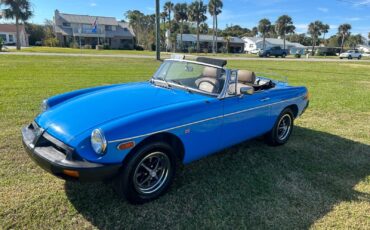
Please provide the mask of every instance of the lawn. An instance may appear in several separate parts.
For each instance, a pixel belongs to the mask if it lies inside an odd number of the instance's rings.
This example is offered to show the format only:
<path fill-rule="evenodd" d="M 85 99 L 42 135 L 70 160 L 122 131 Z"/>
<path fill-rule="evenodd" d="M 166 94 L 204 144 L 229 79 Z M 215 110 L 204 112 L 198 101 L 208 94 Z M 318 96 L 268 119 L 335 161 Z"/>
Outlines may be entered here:
<path fill-rule="evenodd" d="M 117 197 L 109 184 L 96 183 L 86 184 L 66 182 L 47 174 L 28 158 L 21 145 L 20 128 L 31 121 L 39 111 L 41 99 L 56 94 L 85 87 L 123 82 L 148 80 L 160 63 L 149 59 L 134 59 L 99 57 L 61 57 L 0 55 L 0 229 L 65 229 L 85 228 L 111 229 L 176 228 L 186 229 L 200 228 L 299 229 L 370 229 L 370 63 L 360 62 L 346 63 L 304 62 L 248 61 L 229 61 L 229 67 L 249 69 L 275 76 L 287 76 L 292 85 L 306 85 L 311 93 L 311 106 L 305 114 L 296 121 L 296 127 L 288 145 L 275 148 L 266 146 L 262 140 L 252 140 L 181 168 L 174 184 L 168 194 L 153 202 L 140 206 L 133 206 Z"/>

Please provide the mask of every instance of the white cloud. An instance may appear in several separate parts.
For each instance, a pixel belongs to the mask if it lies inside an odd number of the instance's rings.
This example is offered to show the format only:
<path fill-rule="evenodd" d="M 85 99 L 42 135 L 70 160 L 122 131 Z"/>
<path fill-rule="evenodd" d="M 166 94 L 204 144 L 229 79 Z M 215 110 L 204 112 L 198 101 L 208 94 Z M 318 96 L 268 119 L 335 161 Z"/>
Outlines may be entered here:
<path fill-rule="evenodd" d="M 330 10 L 328 8 L 321 7 L 317 8 L 317 9 L 322 12 L 326 13 Z"/>
<path fill-rule="evenodd" d="M 91 3 L 90 4 L 91 7 L 96 7 L 98 5 L 94 2 L 93 2 Z"/>

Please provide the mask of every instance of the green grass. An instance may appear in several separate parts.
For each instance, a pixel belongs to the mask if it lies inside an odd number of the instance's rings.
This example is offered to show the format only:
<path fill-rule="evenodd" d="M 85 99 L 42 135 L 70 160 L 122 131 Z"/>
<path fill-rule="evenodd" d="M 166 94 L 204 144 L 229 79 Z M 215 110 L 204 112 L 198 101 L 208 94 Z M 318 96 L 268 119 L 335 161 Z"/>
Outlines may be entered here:
<path fill-rule="evenodd" d="M 370 229 L 370 63 L 338 63 L 320 62 L 316 63 L 261 61 L 229 61 L 230 67 L 255 70 L 273 75 L 286 75 L 292 85 L 306 85 L 311 93 L 311 107 L 296 123 L 296 127 L 288 145 L 275 148 L 266 146 L 261 140 L 249 141 L 181 168 L 174 184 L 168 194 L 153 202 L 140 206 L 133 206 L 117 197 L 110 186 L 100 183 L 85 184 L 66 182 L 46 173 L 28 158 L 21 145 L 20 128 L 31 121 L 39 111 L 39 105 L 42 99 L 55 94 L 85 87 L 123 82 L 147 80 L 160 64 L 150 59 L 137 59 L 90 57 L 61 57 L 0 55 L 0 228 L 23 229 L 68 229 L 83 228 L 89 229 L 196 228 L 301 229 L 313 228 L 318 229 Z"/>

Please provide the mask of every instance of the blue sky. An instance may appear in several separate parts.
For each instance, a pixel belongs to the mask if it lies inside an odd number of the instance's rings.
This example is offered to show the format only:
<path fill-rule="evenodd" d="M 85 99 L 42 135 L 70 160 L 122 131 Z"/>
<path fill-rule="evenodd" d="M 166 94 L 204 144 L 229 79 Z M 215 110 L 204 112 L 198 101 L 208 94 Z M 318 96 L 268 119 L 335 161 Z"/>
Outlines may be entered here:
<path fill-rule="evenodd" d="M 279 15 L 286 14 L 291 15 L 297 28 L 296 32 L 301 33 L 306 32 L 308 23 L 318 19 L 332 26 L 331 27 L 330 35 L 336 33 L 338 25 L 345 23 L 349 23 L 353 26 L 352 33 L 360 33 L 367 37 L 367 33 L 370 32 L 370 0 L 224 0 L 224 8 L 219 20 L 221 29 L 228 25 L 239 25 L 250 28 L 256 25 L 260 19 L 265 17 L 274 22 Z M 138 0 L 134 1 L 130 0 L 31 0 L 34 10 L 35 16 L 31 21 L 35 23 L 41 23 L 46 19 L 52 19 L 55 8 L 62 12 L 78 14 L 84 14 L 104 16 L 113 16 L 119 19 L 124 19 L 124 13 L 128 10 L 137 9 L 147 13 L 154 13 L 154 0 Z M 173 0 L 174 3 L 181 2 L 191 2 L 191 0 Z M 210 19 L 208 24 L 212 25 Z M 162 0 L 161 4 L 166 2 Z M 204 1 L 208 4 L 208 0 Z"/>

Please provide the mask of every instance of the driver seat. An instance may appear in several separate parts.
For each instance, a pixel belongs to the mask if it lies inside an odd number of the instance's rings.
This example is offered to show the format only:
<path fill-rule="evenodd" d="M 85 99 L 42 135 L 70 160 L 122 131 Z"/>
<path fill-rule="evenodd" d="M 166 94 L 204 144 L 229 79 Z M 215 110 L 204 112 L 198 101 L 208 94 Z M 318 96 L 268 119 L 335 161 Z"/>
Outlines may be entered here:
<path fill-rule="evenodd" d="M 220 83 L 218 79 L 217 80 L 218 74 L 218 69 L 213 67 L 206 66 L 203 71 L 202 76 L 195 81 L 195 83 L 198 89 L 209 93 L 216 93 L 218 92 L 220 87 Z"/>

